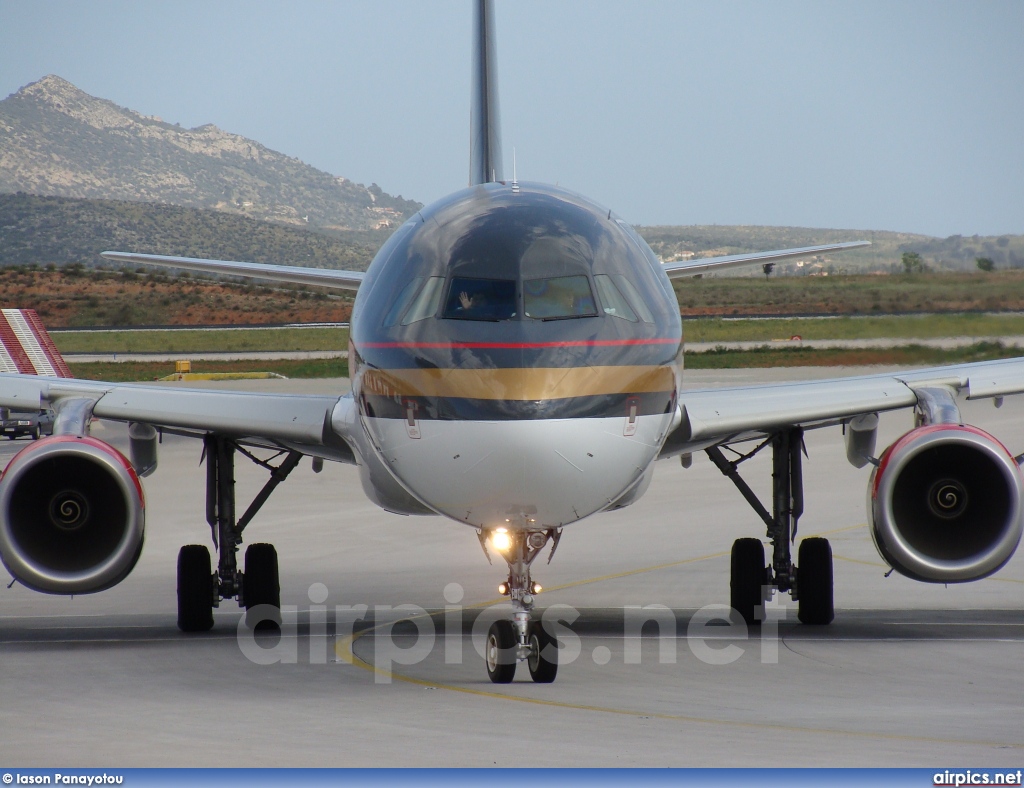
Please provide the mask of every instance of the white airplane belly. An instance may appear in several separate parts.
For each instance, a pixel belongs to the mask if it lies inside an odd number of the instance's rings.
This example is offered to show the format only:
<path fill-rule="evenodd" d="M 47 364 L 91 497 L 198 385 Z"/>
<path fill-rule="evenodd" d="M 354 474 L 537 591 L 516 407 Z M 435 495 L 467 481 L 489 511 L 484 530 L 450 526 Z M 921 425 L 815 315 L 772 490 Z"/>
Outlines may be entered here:
<path fill-rule="evenodd" d="M 403 485 L 432 508 L 452 518 L 479 527 L 552 527 L 570 523 L 609 506 L 634 484 L 655 459 L 671 419 L 669 415 L 637 416 L 632 424 L 624 418 L 486 421 L 422 420 L 413 425 L 401 419 L 366 419 L 388 468 Z"/>

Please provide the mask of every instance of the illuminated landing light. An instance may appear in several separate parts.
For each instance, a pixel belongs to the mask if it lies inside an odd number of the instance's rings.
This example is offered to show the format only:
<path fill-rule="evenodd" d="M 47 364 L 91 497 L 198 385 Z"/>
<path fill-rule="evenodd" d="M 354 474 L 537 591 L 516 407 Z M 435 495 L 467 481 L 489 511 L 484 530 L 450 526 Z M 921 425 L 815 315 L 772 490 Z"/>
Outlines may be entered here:
<path fill-rule="evenodd" d="M 508 594 L 508 587 L 506 583 L 500 583 L 498 586 L 498 593 L 503 596 Z"/>
<path fill-rule="evenodd" d="M 504 528 L 499 528 L 491 535 L 491 545 L 498 552 L 503 553 L 511 548 L 512 544 L 512 538 Z"/>
<path fill-rule="evenodd" d="M 539 594 L 543 590 L 541 585 L 534 581 L 531 585 L 531 593 L 535 594 Z"/>

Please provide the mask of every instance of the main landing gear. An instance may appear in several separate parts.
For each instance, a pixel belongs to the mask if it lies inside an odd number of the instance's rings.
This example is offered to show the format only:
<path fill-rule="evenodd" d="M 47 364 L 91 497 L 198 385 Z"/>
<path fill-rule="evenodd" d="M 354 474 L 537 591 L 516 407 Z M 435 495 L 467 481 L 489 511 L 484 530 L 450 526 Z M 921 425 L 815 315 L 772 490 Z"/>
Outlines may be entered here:
<path fill-rule="evenodd" d="M 775 434 L 748 453 L 730 461 L 719 447 L 711 447 L 705 452 L 723 474 L 730 478 L 753 509 L 765 521 L 772 550 L 771 563 L 766 565 L 764 545 L 759 539 L 745 538 L 734 541 L 731 556 L 730 603 L 748 625 L 759 625 L 764 618 L 764 603 L 770 599 L 774 590 L 788 592 L 798 603 L 798 618 L 802 624 L 827 625 L 834 619 L 832 551 L 827 539 L 815 537 L 802 540 L 799 546 L 797 563 L 793 564 L 791 547 L 796 535 L 798 519 L 803 513 L 802 455 L 803 447 L 803 429 L 792 428 Z M 773 512 L 769 513 L 739 474 L 738 466 L 767 446 L 771 446 L 773 454 Z"/>
<path fill-rule="evenodd" d="M 219 556 L 216 573 L 212 570 L 210 550 L 204 545 L 186 545 L 179 551 L 177 573 L 178 627 L 184 632 L 208 631 L 213 625 L 213 609 L 224 599 L 235 599 L 246 608 L 248 621 L 255 629 L 276 631 L 280 624 L 280 591 L 276 549 L 271 544 L 250 544 L 245 551 L 243 572 L 238 570 L 237 557 L 243 531 L 274 490 L 298 464 L 302 455 L 297 452 L 280 452 L 285 458 L 276 466 L 251 454 L 231 439 L 221 435 L 210 434 L 204 437 L 204 454 L 207 464 L 206 515 Z M 270 471 L 271 477 L 241 517 L 235 518 L 234 456 L 237 451 Z"/>
<path fill-rule="evenodd" d="M 493 683 L 504 684 L 513 682 L 518 662 L 525 660 L 534 683 L 550 683 L 555 680 L 558 666 L 558 647 L 556 638 L 540 622 L 531 620 L 531 612 L 535 603 L 535 596 L 542 588 L 531 579 L 531 565 L 550 540 L 552 546 L 548 561 L 554 553 L 561 535 L 561 529 L 549 529 L 541 531 L 513 531 L 498 529 L 487 533 L 480 531 L 479 536 L 486 555 L 488 544 L 504 558 L 509 568 L 508 580 L 499 586 L 499 592 L 510 597 L 513 609 L 513 620 L 504 619 L 494 622 L 488 632 L 485 649 L 485 659 L 488 676 Z"/>

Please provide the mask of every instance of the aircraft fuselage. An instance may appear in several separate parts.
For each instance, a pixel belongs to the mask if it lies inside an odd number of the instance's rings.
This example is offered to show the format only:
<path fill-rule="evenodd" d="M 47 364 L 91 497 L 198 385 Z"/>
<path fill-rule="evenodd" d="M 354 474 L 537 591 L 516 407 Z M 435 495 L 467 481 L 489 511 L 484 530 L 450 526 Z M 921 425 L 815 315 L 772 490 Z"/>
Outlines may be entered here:
<path fill-rule="evenodd" d="M 424 508 L 480 528 L 507 527 L 529 529 L 559 527 L 605 509 L 630 503 L 644 491 L 663 440 L 677 421 L 677 402 L 682 370 L 681 323 L 675 296 L 657 258 L 635 231 L 610 212 L 573 193 L 545 185 L 492 183 L 468 188 L 424 209 L 395 232 L 373 261 L 357 297 L 351 324 L 350 373 L 370 466 L 381 467 Z M 416 506 L 388 505 L 387 494 L 374 496 L 386 508 L 414 513 Z"/>

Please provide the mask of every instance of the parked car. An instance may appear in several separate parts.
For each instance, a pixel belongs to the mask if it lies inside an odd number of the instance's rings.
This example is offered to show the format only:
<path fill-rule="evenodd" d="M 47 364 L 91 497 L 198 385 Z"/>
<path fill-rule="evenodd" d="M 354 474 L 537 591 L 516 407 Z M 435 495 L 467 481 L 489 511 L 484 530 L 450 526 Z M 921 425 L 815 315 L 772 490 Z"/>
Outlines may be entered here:
<path fill-rule="evenodd" d="M 54 414 L 51 410 L 46 409 L 35 412 L 23 412 L 15 411 L 5 408 L 0 408 L 0 433 L 12 440 L 25 435 L 31 435 L 33 439 L 37 439 L 42 435 L 52 435 L 53 429 Z"/>

